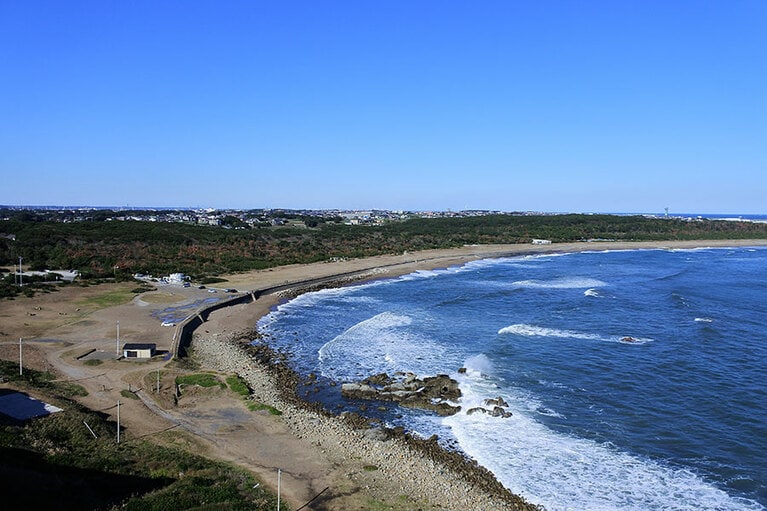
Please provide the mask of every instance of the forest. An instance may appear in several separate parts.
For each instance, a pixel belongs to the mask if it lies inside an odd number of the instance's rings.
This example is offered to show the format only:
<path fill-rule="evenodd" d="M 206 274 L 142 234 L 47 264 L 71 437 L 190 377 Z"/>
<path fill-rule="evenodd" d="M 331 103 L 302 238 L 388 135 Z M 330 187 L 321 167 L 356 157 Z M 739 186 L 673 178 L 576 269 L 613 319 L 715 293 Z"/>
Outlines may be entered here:
<path fill-rule="evenodd" d="M 341 258 L 352 258 L 437 248 L 450 248 L 470 244 L 506 243 L 511 244 L 529 243 L 536 238 L 560 242 L 586 241 L 595 239 L 616 241 L 767 238 L 767 223 L 633 216 L 568 214 L 558 215 L 521 215 L 495 214 L 482 216 L 443 218 L 416 218 L 377 225 L 347 225 L 336 222 L 307 222 L 304 227 L 260 225 L 249 228 L 231 228 L 175 222 L 115 221 L 96 220 L 73 222 L 58 222 L 29 215 L 0 219 L 0 266 L 9 271 L 22 259 L 25 268 L 33 270 L 77 269 L 84 278 L 130 278 L 136 273 L 159 275 L 180 271 L 197 279 L 223 274 L 295 263 L 306 263 Z"/>

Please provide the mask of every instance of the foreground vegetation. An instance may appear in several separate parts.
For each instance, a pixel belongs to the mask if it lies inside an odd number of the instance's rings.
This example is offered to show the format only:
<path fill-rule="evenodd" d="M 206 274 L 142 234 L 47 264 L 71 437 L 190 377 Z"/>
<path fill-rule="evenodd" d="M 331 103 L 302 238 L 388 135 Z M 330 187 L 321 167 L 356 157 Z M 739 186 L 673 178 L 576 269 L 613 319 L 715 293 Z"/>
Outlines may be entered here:
<path fill-rule="evenodd" d="M 352 258 L 438 248 L 451 248 L 469 244 L 506 243 L 529 243 L 534 237 L 563 242 L 603 239 L 620 241 L 767 238 L 767 224 L 747 222 L 702 220 L 690 221 L 677 218 L 649 218 L 640 216 L 593 215 L 497 215 L 444 218 L 417 218 L 378 225 L 355 226 L 328 222 L 316 224 L 311 228 L 259 226 L 239 229 L 171 222 L 107 221 L 55 222 L 28 215 L 0 220 L 0 264 L 9 269 L 21 258 L 30 269 L 78 269 L 85 278 L 127 279 L 136 273 L 162 275 L 180 271 L 199 280 L 220 274 L 272 267 L 286 264 L 315 262 L 338 258 Z M 13 275 L 5 279 L 12 285 Z"/>
<path fill-rule="evenodd" d="M 140 438 L 116 443 L 116 425 L 106 414 L 86 409 L 68 397 L 80 392 L 70 384 L 55 383 L 50 373 L 42 373 L 25 368 L 23 376 L 18 375 L 18 365 L 0 360 L 0 381 L 10 381 L 18 390 L 43 394 L 46 400 L 65 410 L 45 417 L 23 422 L 0 418 L 0 474 L 5 502 L 24 503 L 24 509 L 58 509 L 62 510 L 117 509 L 136 511 L 178 509 L 258 510 L 276 508 L 276 497 L 265 491 L 249 473 L 228 464 L 212 461 L 179 448 L 165 447 Z M 156 436 L 169 442 L 181 433 L 167 431 Z"/>

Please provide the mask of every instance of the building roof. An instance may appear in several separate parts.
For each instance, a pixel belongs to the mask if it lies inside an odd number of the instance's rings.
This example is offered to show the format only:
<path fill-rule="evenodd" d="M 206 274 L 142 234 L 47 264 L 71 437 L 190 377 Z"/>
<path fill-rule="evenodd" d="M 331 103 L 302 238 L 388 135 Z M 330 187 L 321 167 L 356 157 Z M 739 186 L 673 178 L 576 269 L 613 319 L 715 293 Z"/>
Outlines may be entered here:
<path fill-rule="evenodd" d="M 126 343 L 123 347 L 124 350 L 144 350 L 149 349 L 153 350 L 157 348 L 155 343 Z"/>

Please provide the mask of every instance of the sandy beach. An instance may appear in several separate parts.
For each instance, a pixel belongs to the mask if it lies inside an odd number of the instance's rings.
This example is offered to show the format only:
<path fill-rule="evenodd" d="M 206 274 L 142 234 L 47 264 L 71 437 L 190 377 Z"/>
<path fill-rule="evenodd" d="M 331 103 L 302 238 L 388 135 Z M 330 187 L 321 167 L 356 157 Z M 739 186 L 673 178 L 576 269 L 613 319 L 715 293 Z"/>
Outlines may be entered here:
<path fill-rule="evenodd" d="M 302 281 L 359 271 L 354 280 L 389 278 L 415 271 L 458 265 L 482 258 L 562 252 L 665 248 L 682 249 L 701 247 L 766 246 L 767 240 L 614 243 L 610 242 L 539 245 L 486 245 L 304 265 L 296 265 L 226 276 L 225 286 L 243 292 L 290 284 L 298 288 L 289 292 L 261 295 L 257 300 L 215 310 L 194 333 L 191 356 L 201 367 L 224 375 L 237 374 L 247 381 L 253 392 L 252 400 L 282 411 L 282 416 L 248 409 L 244 400 L 230 392 L 189 389 L 173 400 L 175 376 L 189 370 L 177 364 L 156 358 L 148 362 L 115 360 L 119 342 L 154 342 L 161 351 L 172 348 L 175 329 L 162 326 L 156 313 L 166 308 L 194 304 L 215 295 L 210 290 L 167 285 L 132 298 L 130 283 L 84 287 L 69 286 L 57 292 L 3 302 L 0 312 L 0 358 L 18 360 L 18 338 L 24 338 L 25 365 L 37 369 L 55 369 L 64 379 L 77 381 L 90 393 L 80 401 L 92 409 L 105 409 L 119 399 L 121 389 L 137 390 L 140 400 L 126 400 L 123 415 L 127 438 L 151 435 L 157 442 L 180 445 L 242 466 L 256 473 L 263 482 L 276 490 L 278 469 L 283 498 L 294 510 L 311 501 L 304 509 L 361 510 L 388 504 L 380 509 L 533 509 L 499 485 L 488 471 L 425 442 L 413 442 L 378 428 L 359 429 L 351 420 L 319 413 L 290 399 L 268 368 L 258 364 L 238 340 L 252 333 L 258 319 L 287 297 L 303 291 Z M 91 350 L 103 360 L 97 365 L 85 365 L 83 355 Z M 115 306 L 99 298 L 108 293 L 126 297 Z M 173 434 L 159 433 L 173 426 Z M 155 377 L 161 376 L 158 390 Z"/>

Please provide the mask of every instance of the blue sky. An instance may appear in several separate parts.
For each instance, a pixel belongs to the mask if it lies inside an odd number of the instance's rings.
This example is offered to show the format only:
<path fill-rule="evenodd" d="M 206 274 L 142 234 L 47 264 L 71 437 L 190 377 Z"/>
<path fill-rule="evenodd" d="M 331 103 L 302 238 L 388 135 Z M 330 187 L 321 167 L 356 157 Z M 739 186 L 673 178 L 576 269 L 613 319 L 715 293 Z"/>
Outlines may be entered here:
<path fill-rule="evenodd" d="M 80 1 L 0 0 L 0 205 L 168 206 L 232 208 L 459 209 L 631 212 L 767 213 L 767 1 L 728 1 L 417 1 Z"/>

